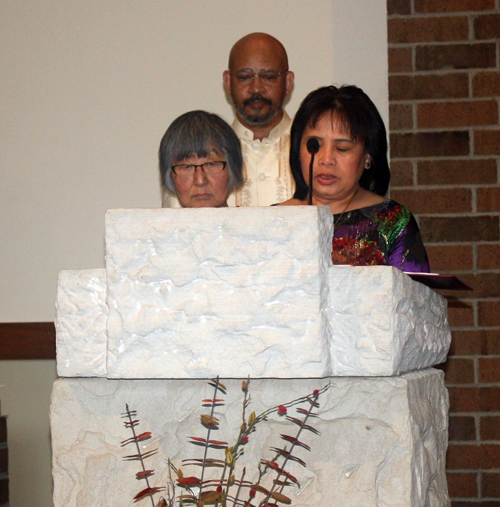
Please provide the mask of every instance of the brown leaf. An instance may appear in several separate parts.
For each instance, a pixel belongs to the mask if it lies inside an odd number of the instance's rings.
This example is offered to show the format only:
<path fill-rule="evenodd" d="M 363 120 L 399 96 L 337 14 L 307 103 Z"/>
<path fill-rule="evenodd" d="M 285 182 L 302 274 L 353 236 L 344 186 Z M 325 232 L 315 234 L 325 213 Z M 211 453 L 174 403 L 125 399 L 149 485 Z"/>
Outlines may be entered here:
<path fill-rule="evenodd" d="M 311 426 L 306 424 L 301 420 L 300 419 L 289 416 L 287 416 L 287 420 L 288 420 L 300 426 L 301 427 L 318 435 L 320 434 L 318 430 L 315 428 Z"/>
<path fill-rule="evenodd" d="M 191 476 L 192 477 L 180 477 L 177 479 L 177 483 L 181 485 L 192 484 L 200 484 L 201 482 L 201 480 L 199 478 Z"/>
<path fill-rule="evenodd" d="M 149 477 L 154 474 L 154 470 L 150 469 L 151 470 L 146 470 L 137 472 L 136 474 L 136 478 L 139 479 Z"/>
<path fill-rule="evenodd" d="M 197 459 L 193 458 L 194 459 L 186 459 L 182 461 L 184 463 L 188 465 L 198 466 L 213 467 L 223 467 L 225 462 L 223 460 L 212 458 L 201 459 Z"/>
<path fill-rule="evenodd" d="M 276 485 L 279 486 L 289 486 L 293 485 L 293 483 L 286 481 L 282 481 L 278 479 L 276 479 L 272 482 Z"/>
<path fill-rule="evenodd" d="M 208 384 L 218 388 L 219 389 L 226 391 L 226 387 L 217 379 L 211 379 L 211 380 Z"/>
<path fill-rule="evenodd" d="M 222 493 L 221 492 L 213 491 L 205 491 L 201 493 L 201 500 L 206 504 L 213 504 L 219 501 L 221 497 Z"/>
<path fill-rule="evenodd" d="M 138 493 L 134 498 L 135 502 L 147 496 L 149 496 L 156 493 L 156 492 L 164 490 L 166 488 L 158 487 L 148 487 Z"/>
<path fill-rule="evenodd" d="M 202 423 L 211 426 L 218 426 L 219 422 L 219 420 L 215 417 L 209 415 L 203 414 L 200 417 Z"/>
<path fill-rule="evenodd" d="M 259 484 L 255 484 L 250 487 L 256 491 L 263 493 L 264 495 L 268 495 L 270 494 L 269 490 L 268 490 L 262 486 L 258 485 Z"/>
<path fill-rule="evenodd" d="M 309 451 L 311 451 L 311 448 L 306 444 L 300 441 L 296 438 L 292 436 L 284 434 L 279 435 L 285 440 L 292 443 L 292 444 L 300 446 Z"/>
<path fill-rule="evenodd" d="M 271 493 L 272 498 L 279 502 L 283 503 L 288 505 L 291 504 L 291 499 L 283 494 L 278 492 L 275 492 Z"/>

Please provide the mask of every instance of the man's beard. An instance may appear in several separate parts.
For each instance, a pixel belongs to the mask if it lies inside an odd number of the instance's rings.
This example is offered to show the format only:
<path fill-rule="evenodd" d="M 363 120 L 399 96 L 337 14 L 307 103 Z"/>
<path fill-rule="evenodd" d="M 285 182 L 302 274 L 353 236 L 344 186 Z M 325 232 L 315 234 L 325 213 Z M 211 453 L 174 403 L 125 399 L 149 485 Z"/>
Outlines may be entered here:
<path fill-rule="evenodd" d="M 247 124 L 253 126 L 260 126 L 265 125 L 278 115 L 281 108 L 274 105 L 271 100 L 263 97 L 259 94 L 253 94 L 250 98 L 246 99 L 241 105 L 236 106 L 236 110 L 240 117 L 244 119 Z M 269 108 L 266 114 L 250 114 L 244 109 L 254 101 L 258 101 L 268 105 Z"/>

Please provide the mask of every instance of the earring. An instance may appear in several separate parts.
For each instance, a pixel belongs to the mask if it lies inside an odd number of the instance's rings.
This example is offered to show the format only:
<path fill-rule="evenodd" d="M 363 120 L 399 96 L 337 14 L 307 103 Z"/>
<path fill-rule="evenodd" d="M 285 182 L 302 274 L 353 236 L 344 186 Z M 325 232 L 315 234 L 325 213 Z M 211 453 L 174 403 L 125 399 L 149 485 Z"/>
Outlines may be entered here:
<path fill-rule="evenodd" d="M 365 170 L 369 170 L 371 167 L 371 158 L 369 157 L 367 157 L 365 161 Z"/>

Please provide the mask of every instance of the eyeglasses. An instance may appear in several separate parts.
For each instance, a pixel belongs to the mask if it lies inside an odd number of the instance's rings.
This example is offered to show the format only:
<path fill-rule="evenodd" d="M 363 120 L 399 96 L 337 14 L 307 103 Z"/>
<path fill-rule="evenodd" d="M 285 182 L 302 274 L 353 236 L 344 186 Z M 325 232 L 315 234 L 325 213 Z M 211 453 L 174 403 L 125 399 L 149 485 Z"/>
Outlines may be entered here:
<path fill-rule="evenodd" d="M 189 179 L 193 178 L 197 168 L 200 167 L 204 173 L 208 176 L 217 176 L 223 171 L 226 166 L 227 162 L 225 161 L 212 161 L 202 164 L 198 165 L 194 164 L 180 164 L 171 166 L 172 170 L 176 176 L 182 179 Z"/>
<path fill-rule="evenodd" d="M 288 71 L 279 72 L 272 70 L 265 70 L 267 69 L 257 72 L 250 70 L 243 70 L 231 75 L 236 79 L 237 84 L 241 87 L 248 86 L 253 83 L 256 78 L 259 78 L 260 82 L 265 86 L 274 87 L 278 82 L 278 78 L 282 75 L 287 73 Z"/>

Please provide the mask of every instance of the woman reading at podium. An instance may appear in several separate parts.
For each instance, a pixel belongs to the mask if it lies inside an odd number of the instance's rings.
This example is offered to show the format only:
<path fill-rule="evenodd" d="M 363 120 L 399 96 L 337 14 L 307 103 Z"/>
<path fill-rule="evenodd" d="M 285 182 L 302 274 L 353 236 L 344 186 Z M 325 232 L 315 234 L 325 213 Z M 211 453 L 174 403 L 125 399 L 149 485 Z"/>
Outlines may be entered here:
<path fill-rule="evenodd" d="M 361 89 L 354 86 L 328 86 L 313 91 L 303 101 L 292 124 L 291 137 L 290 165 L 296 185 L 294 197 L 282 205 L 295 205 L 308 204 L 329 206 L 332 212 L 334 229 L 332 258 L 333 264 L 372 265 L 392 265 L 404 271 L 417 272 L 429 272 L 428 259 L 416 221 L 407 208 L 385 197 L 390 181 L 390 172 L 387 157 L 387 142 L 386 131 L 382 118 L 372 101 Z"/>

